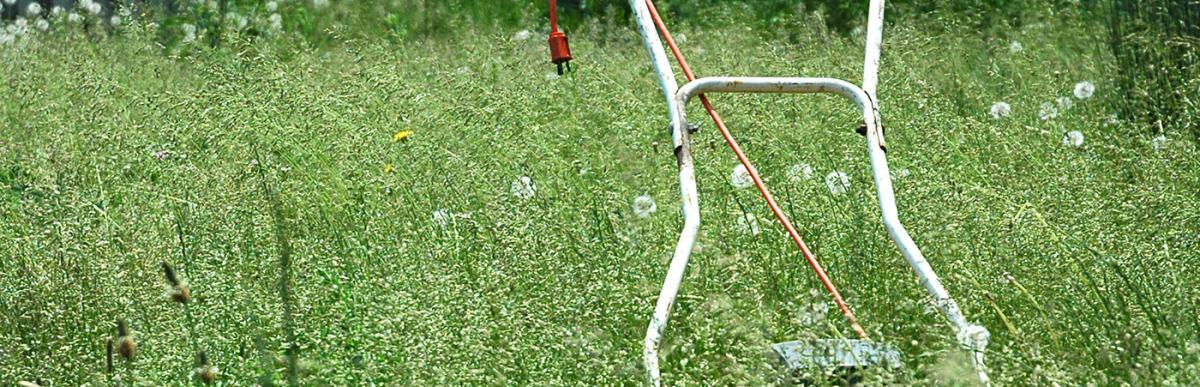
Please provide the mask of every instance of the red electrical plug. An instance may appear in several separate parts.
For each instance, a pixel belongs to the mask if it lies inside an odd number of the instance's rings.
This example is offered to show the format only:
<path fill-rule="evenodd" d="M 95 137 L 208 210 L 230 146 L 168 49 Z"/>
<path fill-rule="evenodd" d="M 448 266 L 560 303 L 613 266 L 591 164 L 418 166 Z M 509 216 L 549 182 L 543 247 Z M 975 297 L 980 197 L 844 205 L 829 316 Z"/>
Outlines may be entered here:
<path fill-rule="evenodd" d="M 556 64 L 558 75 L 564 75 L 564 63 L 566 66 L 567 71 L 571 71 L 569 61 L 572 60 L 566 35 L 558 30 L 556 7 L 556 0 L 549 0 L 549 10 L 551 30 L 548 41 L 550 48 L 552 63 Z"/>
<path fill-rule="evenodd" d="M 564 33 L 557 31 L 552 31 L 548 40 L 549 44 L 552 60 L 557 66 L 558 75 L 564 74 L 564 63 L 568 72 L 570 69 L 569 61 L 573 58 L 570 53 L 567 37 Z"/>

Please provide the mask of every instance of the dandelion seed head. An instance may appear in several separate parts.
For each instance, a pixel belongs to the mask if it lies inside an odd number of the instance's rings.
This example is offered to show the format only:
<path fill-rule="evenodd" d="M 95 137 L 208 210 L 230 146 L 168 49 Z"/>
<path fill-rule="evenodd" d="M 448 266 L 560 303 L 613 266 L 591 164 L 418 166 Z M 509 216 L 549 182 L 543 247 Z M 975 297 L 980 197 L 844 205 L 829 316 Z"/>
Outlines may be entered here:
<path fill-rule="evenodd" d="M 802 180 L 807 180 L 812 178 L 814 173 L 813 168 L 808 163 L 803 163 L 799 164 L 793 165 L 787 170 L 788 179 L 793 182 L 798 182 Z"/>
<path fill-rule="evenodd" d="M 282 16 L 278 13 L 272 13 L 268 18 L 269 25 L 271 30 L 278 31 L 282 29 Z"/>
<path fill-rule="evenodd" d="M 448 226 L 451 222 L 453 218 L 453 214 L 447 209 L 443 208 L 437 210 L 433 212 L 432 217 L 434 224 L 440 227 L 444 228 Z"/>
<path fill-rule="evenodd" d="M 34 24 L 36 29 L 43 32 L 48 30 L 49 28 L 49 22 L 45 19 L 38 19 Z"/>
<path fill-rule="evenodd" d="M 26 10 L 26 14 L 31 17 L 35 17 L 41 14 L 42 10 L 42 6 L 36 2 L 32 2 L 27 6 Z"/>
<path fill-rule="evenodd" d="M 730 176 L 731 183 L 735 188 L 744 189 L 753 185 L 753 180 L 746 167 L 741 164 L 734 167 Z"/>
<path fill-rule="evenodd" d="M 7 32 L 0 31 L 0 46 L 5 45 L 12 45 L 15 41 L 15 36 Z"/>
<path fill-rule="evenodd" d="M 1064 111 L 1069 110 L 1073 106 L 1073 102 L 1071 98 L 1067 97 L 1060 97 L 1056 99 L 1056 101 L 1059 110 Z"/>
<path fill-rule="evenodd" d="M 54 6 L 51 8 L 50 15 L 53 16 L 58 17 L 65 13 L 66 11 L 63 7 L 59 6 Z"/>
<path fill-rule="evenodd" d="M 528 200 L 534 197 L 537 189 L 535 184 L 529 176 L 522 176 L 512 182 L 510 191 L 513 196 L 522 200 Z"/>
<path fill-rule="evenodd" d="M 1075 130 L 1069 132 L 1065 134 L 1062 141 L 1063 145 L 1074 147 L 1079 147 L 1083 145 L 1084 141 L 1084 136 L 1079 130 Z"/>
<path fill-rule="evenodd" d="M 1153 137 L 1150 142 L 1152 149 L 1156 151 L 1160 151 L 1165 145 L 1167 141 L 1167 136 L 1160 134 Z"/>
<path fill-rule="evenodd" d="M 523 29 L 514 34 L 513 39 L 517 41 L 523 41 L 528 39 L 532 36 L 532 32 L 526 29 Z"/>
<path fill-rule="evenodd" d="M 268 1 L 265 5 L 266 10 L 269 12 L 276 12 L 278 9 L 278 2 L 276 1 Z"/>
<path fill-rule="evenodd" d="M 632 206 L 634 214 L 640 218 L 649 218 L 657 209 L 655 201 L 649 195 L 642 195 L 634 199 Z"/>
<path fill-rule="evenodd" d="M 1043 121 L 1051 119 L 1056 118 L 1058 114 L 1058 110 L 1052 102 L 1046 102 L 1041 105 L 1039 111 L 1039 119 Z"/>
<path fill-rule="evenodd" d="M 825 183 L 830 192 L 834 195 L 840 195 L 846 193 L 850 184 L 849 176 L 844 173 L 839 171 L 835 171 L 828 174 L 825 179 Z"/>
<path fill-rule="evenodd" d="M 1015 40 L 1010 43 L 1009 48 L 1010 52 L 1015 54 L 1023 51 L 1023 47 L 1021 43 Z"/>
<path fill-rule="evenodd" d="M 1076 98 L 1081 100 L 1090 98 L 1093 96 L 1095 89 L 1093 84 L 1089 81 L 1084 81 L 1077 83 L 1074 87 L 1074 95 Z"/>
<path fill-rule="evenodd" d="M 197 28 L 194 24 L 186 23 L 180 26 L 183 36 L 180 40 L 184 43 L 189 43 L 195 41 Z"/>
<path fill-rule="evenodd" d="M 79 23 L 83 21 L 83 17 L 80 13 L 70 12 L 72 13 L 68 14 L 67 20 L 72 23 Z"/>
<path fill-rule="evenodd" d="M 113 27 L 119 27 L 121 26 L 123 21 L 121 16 L 117 15 L 112 15 L 109 20 L 109 24 Z"/>
<path fill-rule="evenodd" d="M 737 218 L 737 228 L 740 232 L 758 236 L 761 232 L 761 229 L 759 225 L 759 221 L 757 216 L 751 213 L 741 213 Z"/>
<path fill-rule="evenodd" d="M 1009 116 L 1011 113 L 1011 107 L 1008 103 L 1001 101 L 1002 102 L 997 102 L 992 105 L 989 110 L 989 114 L 994 118 L 997 119 Z"/>

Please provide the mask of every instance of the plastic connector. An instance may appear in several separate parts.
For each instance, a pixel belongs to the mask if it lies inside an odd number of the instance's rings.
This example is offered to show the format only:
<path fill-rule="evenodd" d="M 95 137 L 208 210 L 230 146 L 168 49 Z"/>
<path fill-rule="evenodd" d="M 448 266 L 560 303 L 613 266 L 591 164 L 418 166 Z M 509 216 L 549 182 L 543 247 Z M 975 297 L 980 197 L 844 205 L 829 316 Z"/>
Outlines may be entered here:
<path fill-rule="evenodd" d="M 570 71 L 570 61 L 572 58 L 569 47 L 568 40 L 565 34 L 559 31 L 554 31 L 550 33 L 548 41 L 550 48 L 552 63 L 556 64 L 558 75 L 564 75 L 564 64 L 567 71 Z"/>

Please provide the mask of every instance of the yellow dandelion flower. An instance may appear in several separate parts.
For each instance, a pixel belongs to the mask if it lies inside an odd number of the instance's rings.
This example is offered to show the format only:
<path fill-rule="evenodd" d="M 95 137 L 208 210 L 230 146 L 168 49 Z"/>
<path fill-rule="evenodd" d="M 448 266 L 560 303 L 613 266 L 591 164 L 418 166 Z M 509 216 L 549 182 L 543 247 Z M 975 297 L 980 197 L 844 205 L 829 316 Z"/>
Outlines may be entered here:
<path fill-rule="evenodd" d="M 384 166 L 384 170 L 385 174 L 390 174 L 394 171 L 394 167 L 393 164 L 389 163 Z"/>
<path fill-rule="evenodd" d="M 406 131 L 400 131 L 394 134 L 392 139 L 396 142 L 398 142 L 406 139 L 413 134 L 413 133 L 414 132 L 405 130 Z"/>

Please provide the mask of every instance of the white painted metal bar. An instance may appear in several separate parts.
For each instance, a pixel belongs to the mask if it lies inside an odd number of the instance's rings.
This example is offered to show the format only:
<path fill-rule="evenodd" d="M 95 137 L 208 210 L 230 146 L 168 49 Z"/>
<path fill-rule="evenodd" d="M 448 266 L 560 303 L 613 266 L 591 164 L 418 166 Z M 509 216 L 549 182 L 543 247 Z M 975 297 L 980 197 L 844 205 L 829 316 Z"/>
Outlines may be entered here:
<path fill-rule="evenodd" d="M 630 0 L 644 44 L 650 57 L 668 106 L 674 149 L 678 161 L 681 201 L 684 223 L 662 288 L 658 297 L 654 313 L 648 326 L 644 343 L 644 366 L 651 385 L 658 386 L 662 383 L 658 362 L 658 348 L 661 336 L 667 324 L 670 312 L 682 281 L 700 225 L 700 214 L 693 162 L 690 152 L 689 135 L 680 104 L 674 104 L 677 84 L 645 0 Z"/>
<path fill-rule="evenodd" d="M 876 92 L 878 81 L 878 71 L 880 64 L 880 58 L 882 46 L 882 34 L 884 11 L 884 0 L 871 0 L 869 5 L 868 14 L 868 25 L 866 31 L 866 40 L 864 58 L 863 81 L 862 88 L 872 100 L 876 103 L 875 108 L 878 109 L 878 101 Z"/>

